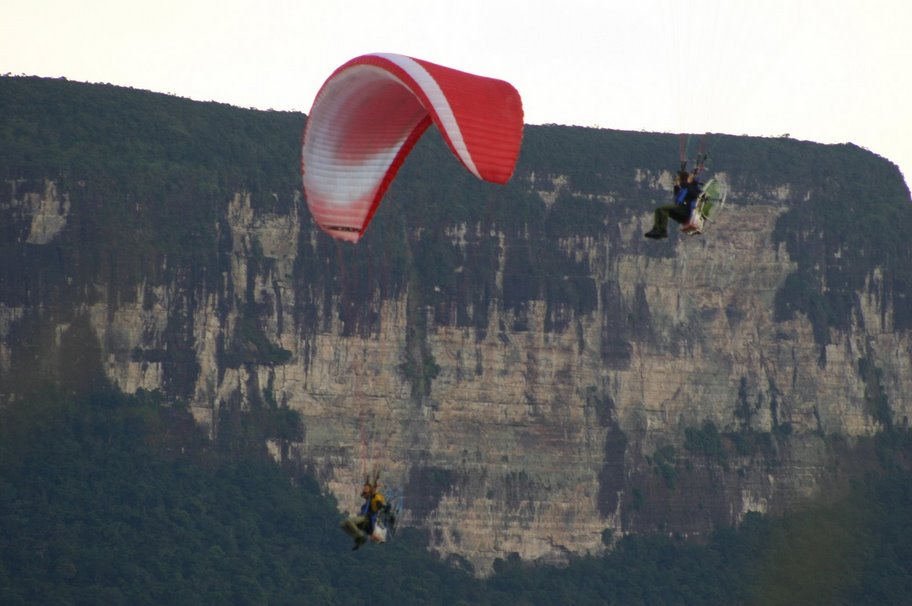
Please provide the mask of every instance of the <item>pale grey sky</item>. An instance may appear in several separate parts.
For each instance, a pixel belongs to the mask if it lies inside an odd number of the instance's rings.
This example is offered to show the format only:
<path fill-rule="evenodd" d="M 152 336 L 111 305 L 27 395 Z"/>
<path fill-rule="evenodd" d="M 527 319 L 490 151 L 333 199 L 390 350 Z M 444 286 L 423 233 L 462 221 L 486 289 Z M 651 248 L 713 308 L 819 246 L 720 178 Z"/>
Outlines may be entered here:
<path fill-rule="evenodd" d="M 308 111 L 318 89 L 333 70 L 352 57 L 369 52 L 395 52 L 510 81 L 522 94 L 527 124 L 553 123 L 666 132 L 706 132 L 791 137 L 827 143 L 853 142 L 895 162 L 912 182 L 912 0 L 529 0 L 344 0 L 143 0 L 19 0 L 5 5 L 0 22 L 0 72 L 115 84 L 253 108 Z"/>

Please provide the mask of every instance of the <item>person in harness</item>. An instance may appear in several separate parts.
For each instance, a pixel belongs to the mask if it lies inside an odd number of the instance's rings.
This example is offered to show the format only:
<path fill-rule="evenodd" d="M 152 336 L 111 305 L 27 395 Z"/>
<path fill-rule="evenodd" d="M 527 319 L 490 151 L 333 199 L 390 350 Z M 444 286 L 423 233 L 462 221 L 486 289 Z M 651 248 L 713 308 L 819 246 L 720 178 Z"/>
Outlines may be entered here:
<path fill-rule="evenodd" d="M 662 206 L 656 209 L 654 213 L 654 223 L 652 229 L 643 235 L 648 238 L 655 239 L 668 238 L 667 226 L 669 218 L 684 225 L 685 230 L 690 223 L 696 203 L 702 192 L 701 184 L 696 180 L 696 171 L 690 173 L 682 169 L 678 174 L 673 191 L 674 203 Z"/>
<path fill-rule="evenodd" d="M 358 550 L 370 537 L 379 542 L 385 541 L 385 537 L 376 532 L 380 513 L 389 510 L 385 498 L 379 491 L 378 477 L 380 473 L 375 473 L 373 484 L 367 476 L 362 489 L 361 496 L 364 501 L 358 514 L 347 518 L 341 522 L 340 527 L 356 541 L 352 550 Z"/>

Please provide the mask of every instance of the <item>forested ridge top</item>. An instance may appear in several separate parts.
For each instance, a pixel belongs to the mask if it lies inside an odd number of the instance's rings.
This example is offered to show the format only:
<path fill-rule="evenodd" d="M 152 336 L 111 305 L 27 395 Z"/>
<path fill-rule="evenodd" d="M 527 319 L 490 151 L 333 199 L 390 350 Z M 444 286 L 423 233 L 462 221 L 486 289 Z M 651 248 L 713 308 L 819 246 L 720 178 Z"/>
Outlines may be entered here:
<path fill-rule="evenodd" d="M 79 178 L 83 172 L 105 170 L 117 175 L 130 167 L 194 167 L 218 173 L 218 182 L 234 188 L 297 188 L 300 137 L 306 119 L 303 113 L 246 109 L 215 102 L 204 102 L 106 84 L 91 84 L 35 77 L 0 76 L 0 142 L 0 165 L 5 171 L 24 172 L 38 171 L 40 177 L 54 176 L 53 171 Z M 629 170 L 676 168 L 678 152 L 678 135 L 556 125 L 527 125 L 519 174 L 541 173 L 570 176 L 573 191 L 586 193 L 608 190 L 615 179 L 629 179 Z M 802 185 L 821 178 L 876 187 L 879 182 L 887 193 L 900 193 L 907 188 L 896 186 L 897 166 L 853 144 L 827 145 L 782 138 L 764 138 L 715 134 L 706 146 L 711 153 L 711 170 L 745 175 L 746 185 L 759 185 L 753 179 Z M 438 168 L 445 173 L 455 168 L 451 159 Z"/>
<path fill-rule="evenodd" d="M 103 84 L 85 84 L 59 79 L 0 76 L 0 164 L 8 178 L 62 178 L 75 180 L 101 176 L 116 181 L 131 181 L 139 177 L 144 187 L 153 187 L 157 179 L 180 177 L 186 170 L 201 181 L 201 186 L 231 190 L 261 190 L 279 186 L 294 187 L 298 168 L 296 152 L 304 122 L 302 113 L 248 110 L 213 102 L 199 102 L 173 96 Z"/>

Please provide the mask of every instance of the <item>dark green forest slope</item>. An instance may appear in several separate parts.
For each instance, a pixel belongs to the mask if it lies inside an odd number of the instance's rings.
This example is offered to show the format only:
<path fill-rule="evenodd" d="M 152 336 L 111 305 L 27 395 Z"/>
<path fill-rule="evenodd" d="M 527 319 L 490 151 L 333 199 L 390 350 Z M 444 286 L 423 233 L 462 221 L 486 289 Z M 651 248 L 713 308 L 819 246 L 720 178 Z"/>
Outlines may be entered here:
<path fill-rule="evenodd" d="M 608 556 L 574 558 L 565 568 L 525 564 L 514 558 L 495 562 L 495 574 L 485 581 L 474 578 L 463 561 L 445 563 L 426 556 L 426 537 L 410 529 L 400 533 L 392 543 L 351 551 L 350 540 L 339 530 L 336 506 L 307 476 L 290 481 L 264 452 L 252 447 L 240 454 L 223 444 L 202 439 L 188 412 L 163 406 L 146 394 L 131 398 L 107 392 L 74 402 L 51 394 L 0 415 L 0 604 L 377 604 L 654 604 L 658 605 L 781 604 L 824 605 L 905 604 L 912 588 L 912 474 L 894 468 L 859 483 L 844 502 L 771 520 L 752 514 L 739 530 L 721 530 L 700 546 L 672 537 L 624 538 Z M 881 435 L 876 444 L 885 462 L 912 453 L 908 434 Z"/>

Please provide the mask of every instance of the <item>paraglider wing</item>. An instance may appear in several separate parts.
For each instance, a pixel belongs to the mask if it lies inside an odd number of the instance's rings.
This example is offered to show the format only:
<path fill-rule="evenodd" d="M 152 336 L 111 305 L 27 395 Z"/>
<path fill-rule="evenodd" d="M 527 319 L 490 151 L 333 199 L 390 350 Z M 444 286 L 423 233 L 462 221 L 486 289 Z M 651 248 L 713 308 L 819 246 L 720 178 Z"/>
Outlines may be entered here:
<path fill-rule="evenodd" d="M 504 81 L 471 74 L 397 54 L 372 54 L 355 58 L 338 68 L 327 80 L 316 96 L 303 136 L 301 166 L 304 190 L 311 213 L 320 227 L 335 238 L 355 242 L 362 236 L 395 174 L 419 138 L 432 123 L 438 127 L 450 149 L 467 169 L 481 179 L 504 184 L 512 175 L 521 145 L 523 122 L 522 102 L 516 89 Z"/>

